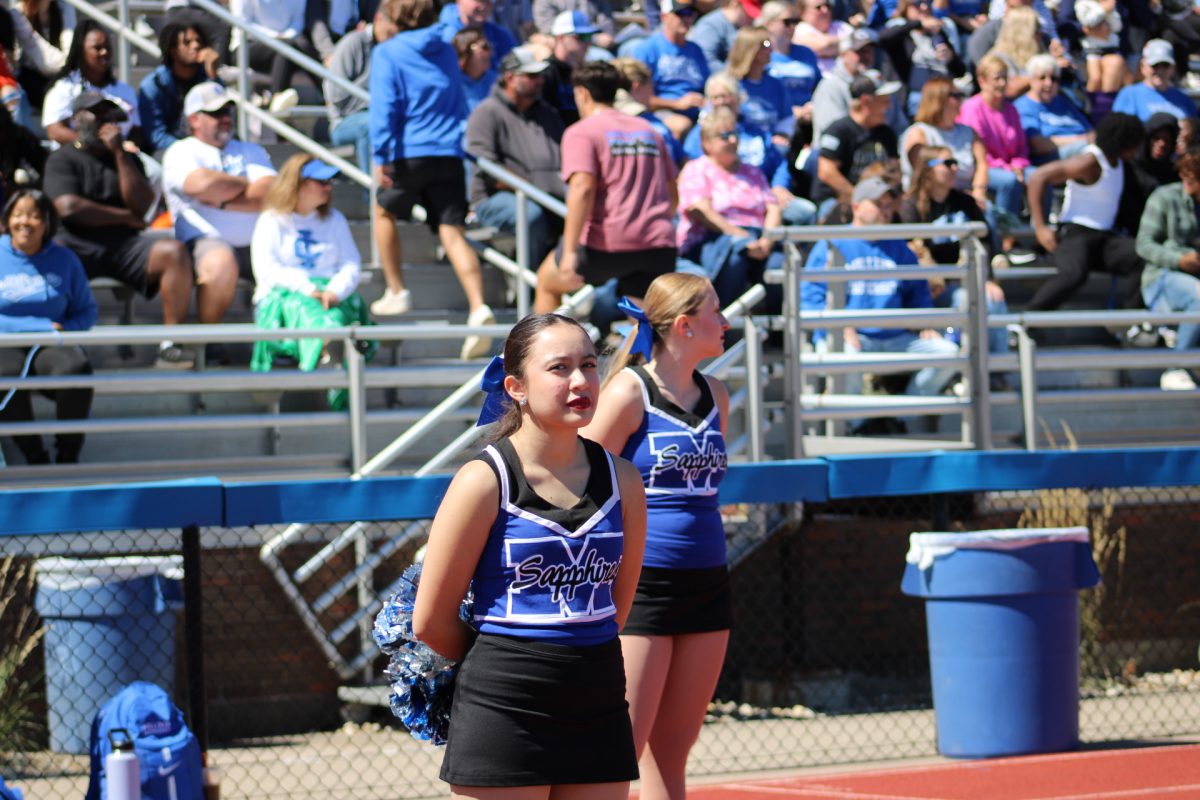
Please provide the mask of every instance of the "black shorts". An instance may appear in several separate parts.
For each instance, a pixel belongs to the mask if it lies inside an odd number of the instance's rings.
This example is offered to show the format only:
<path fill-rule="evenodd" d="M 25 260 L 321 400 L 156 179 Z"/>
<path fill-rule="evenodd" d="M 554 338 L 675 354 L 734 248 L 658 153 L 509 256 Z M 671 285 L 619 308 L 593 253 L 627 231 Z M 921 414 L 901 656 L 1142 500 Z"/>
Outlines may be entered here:
<path fill-rule="evenodd" d="M 158 285 L 149 285 L 147 279 L 148 258 L 154 245 L 161 241 L 175 241 L 171 233 L 160 231 L 144 231 L 97 254 L 87 253 L 79 253 L 81 261 L 88 278 L 105 277 L 113 278 L 133 288 L 149 299 L 158 293 Z"/>
<path fill-rule="evenodd" d="M 440 776 L 443 781 L 462 786 L 528 786 L 558 784 L 624 782 L 639 777 L 625 691 L 624 664 L 618 639 L 585 647 L 486 634 L 479 636 L 463 661 L 456 680 L 447 743 Z"/>
<path fill-rule="evenodd" d="M 578 249 L 578 270 L 588 284 L 599 287 L 612 278 L 617 278 L 617 294 L 638 298 L 643 298 L 651 282 L 660 275 L 675 271 L 677 252 L 675 247 L 655 248 L 642 250 L 613 252 L 598 250 L 582 245 Z M 562 259 L 561 241 L 555 253 L 556 264 Z"/>
<path fill-rule="evenodd" d="M 728 569 L 723 565 L 718 567 L 695 569 L 671 569 L 643 567 L 630 613 L 621 634 L 654 636 L 709 632 L 731 629 L 732 625 L 732 602 Z"/>
<path fill-rule="evenodd" d="M 396 160 L 392 165 L 392 188 L 379 190 L 376 203 L 398 219 L 409 219 L 414 205 L 420 204 L 427 212 L 427 224 L 435 234 L 439 225 L 464 226 L 468 209 L 465 170 L 461 159 L 450 157 L 429 157 Z"/>

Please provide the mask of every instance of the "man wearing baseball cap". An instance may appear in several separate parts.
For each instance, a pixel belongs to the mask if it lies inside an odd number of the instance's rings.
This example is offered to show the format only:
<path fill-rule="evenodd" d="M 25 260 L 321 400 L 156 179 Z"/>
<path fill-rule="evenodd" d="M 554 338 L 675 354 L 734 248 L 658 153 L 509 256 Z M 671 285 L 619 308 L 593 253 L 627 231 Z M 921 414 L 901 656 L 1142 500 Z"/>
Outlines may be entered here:
<path fill-rule="evenodd" d="M 563 11 L 555 19 L 551 27 L 551 34 L 554 38 L 554 46 L 547 64 L 548 68 L 543 83 L 543 99 L 558 112 L 565 127 L 579 121 L 579 114 L 575 103 L 571 78 L 572 72 L 583 63 L 594 37 L 600 30 L 580 11 Z"/>
<path fill-rule="evenodd" d="M 77 138 L 74 146 L 64 147 L 51 154 L 45 165 L 44 187 L 63 222 L 57 240 L 78 255 L 89 278 L 112 277 L 149 297 L 162 293 L 162 321 L 166 326 L 185 322 L 193 285 L 192 263 L 185 246 L 167 233 L 147 230 L 147 218 L 159 198 L 155 186 L 147 179 L 139 157 L 125 149 L 119 125 L 128 119 L 124 111 L 107 97 L 86 91 L 73 100 L 71 123 Z M 167 340 L 160 348 L 158 366 L 170 368 L 191 367 L 192 356 Z M 212 294 L 202 286 L 199 293 L 201 322 L 219 322 L 226 308 L 207 302 Z"/>
<path fill-rule="evenodd" d="M 839 43 L 840 52 L 835 67 L 824 73 L 813 94 L 812 103 L 813 142 L 818 143 L 824 130 L 836 121 L 846 116 L 851 105 L 851 83 L 862 72 L 876 68 L 879 35 L 871 28 L 858 28 L 850 31 Z M 888 114 L 888 122 L 899 132 L 908 126 L 894 103 Z"/>
<path fill-rule="evenodd" d="M 697 44 L 704 53 L 711 74 L 715 74 L 725 69 L 728 57 L 738 30 L 752 23 L 761 14 L 762 0 L 725 0 L 722 4 L 699 19 L 688 34 L 686 39 Z"/>
<path fill-rule="evenodd" d="M 187 245 L 196 266 L 196 275 L 214 298 L 218 292 L 224 302 L 232 302 L 238 276 L 252 278 L 249 248 L 263 198 L 273 183 L 276 173 L 268 154 L 260 145 L 233 139 L 236 104 L 227 89 L 215 82 L 205 82 L 194 87 L 185 95 L 183 112 L 190 135 L 170 146 L 163 157 L 163 184 L 168 206 L 175 224 L 176 237 Z"/>
<path fill-rule="evenodd" d="M 704 86 L 710 74 L 706 58 L 700 47 L 686 38 L 699 14 L 691 0 L 661 0 L 660 7 L 662 23 L 658 32 L 640 42 L 631 55 L 650 67 L 655 92 L 651 100 L 651 109 L 661 117 L 678 140 L 683 140 L 697 119 L 700 107 L 704 104 Z"/>
<path fill-rule="evenodd" d="M 565 126 L 555 109 L 542 99 L 542 79 L 548 72 L 547 62 L 535 60 L 526 48 L 517 48 L 502 59 L 500 77 L 490 96 L 482 101 L 467 120 L 466 146 L 469 153 L 496 163 L 558 199 L 565 198 L 565 187 L 558 173 L 561 162 L 560 144 Z M 480 223 L 508 233 L 516 228 L 517 200 L 512 188 L 486 175 L 480 170 L 474 170 L 471 180 L 471 203 Z M 540 205 L 526 199 L 529 240 L 529 265 L 536 268 L 552 247 L 557 228 Z"/>
<path fill-rule="evenodd" d="M 1118 92 L 1112 110 L 1137 116 L 1144 124 L 1154 113 L 1167 112 L 1178 118 L 1196 117 L 1198 113 L 1195 103 L 1182 91 L 1173 85 L 1176 68 L 1174 50 L 1170 43 L 1162 39 L 1152 39 L 1144 45 L 1139 67 L 1143 80 L 1125 87 Z"/>
<path fill-rule="evenodd" d="M 823 240 L 815 244 L 805 264 L 806 269 L 828 269 L 836 248 L 846 269 L 869 269 L 879 271 L 879 280 L 849 282 L 846 287 L 845 309 L 850 310 L 916 309 L 933 307 L 928 281 L 888 279 L 887 270 L 919 264 L 916 255 L 903 239 L 866 240 L 862 239 L 840 239 L 836 241 Z M 852 352 L 919 353 L 925 355 L 953 356 L 959 347 L 932 329 L 918 332 L 895 328 L 865 328 L 845 328 L 845 351 Z M 880 177 L 868 177 L 852 188 L 849 198 L 853 215 L 851 225 L 856 227 L 886 225 L 892 223 L 897 203 L 897 191 Z M 955 374 L 954 368 L 928 368 L 918 370 L 909 381 L 906 390 L 911 395 L 938 395 L 949 385 Z M 828 307 L 827 284 L 807 280 L 802 289 L 802 310 L 823 311 Z M 847 393 L 861 393 L 862 374 L 852 374 L 847 377 Z M 919 421 L 908 420 L 909 429 Z"/>
<path fill-rule="evenodd" d="M 880 75 L 872 71 L 861 74 L 854 78 L 850 88 L 852 98 L 848 115 L 830 125 L 815 143 L 818 150 L 818 182 L 814 191 L 814 200 L 825 201 L 818 215 L 822 219 L 832 207 L 833 201 L 849 204 L 854 186 L 865 167 L 875 162 L 897 160 L 899 156 L 896 132 L 885 123 L 893 97 L 903 88 L 898 81 L 883 81 Z"/>

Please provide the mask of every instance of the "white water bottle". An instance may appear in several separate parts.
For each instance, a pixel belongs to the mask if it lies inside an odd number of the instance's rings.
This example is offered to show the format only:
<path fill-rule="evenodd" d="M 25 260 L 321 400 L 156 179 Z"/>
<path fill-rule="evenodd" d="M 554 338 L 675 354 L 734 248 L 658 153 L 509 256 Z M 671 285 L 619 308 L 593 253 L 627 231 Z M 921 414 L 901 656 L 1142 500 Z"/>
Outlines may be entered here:
<path fill-rule="evenodd" d="M 107 800 L 141 800 L 141 782 L 139 761 L 134 749 L 134 742 L 126 729 L 113 729 L 108 735 L 112 749 L 105 759 L 105 767 L 106 779 L 105 783 Z"/>

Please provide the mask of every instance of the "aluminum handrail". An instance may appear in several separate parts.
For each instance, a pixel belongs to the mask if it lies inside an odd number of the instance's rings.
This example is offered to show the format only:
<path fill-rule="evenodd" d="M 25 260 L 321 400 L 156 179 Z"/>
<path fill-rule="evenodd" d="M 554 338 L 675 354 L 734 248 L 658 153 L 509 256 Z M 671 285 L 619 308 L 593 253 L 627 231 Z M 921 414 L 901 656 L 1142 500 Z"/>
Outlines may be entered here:
<path fill-rule="evenodd" d="M 1145 322 L 1156 325 L 1172 325 L 1191 322 L 1200 322 L 1200 312 L 1158 312 L 1131 310 L 1080 310 L 1076 311 L 1032 311 L 989 315 L 989 327 L 1007 327 L 1011 325 L 1018 325 L 1028 328 L 1064 328 L 1098 326 L 1107 327 L 1119 327 Z"/>
<path fill-rule="evenodd" d="M 881 271 L 868 269 L 846 269 L 841 267 L 828 269 L 802 269 L 798 271 L 801 280 L 832 283 L 843 283 L 862 280 L 881 280 Z M 916 266 L 888 269 L 885 277 L 889 280 L 926 280 L 934 278 L 960 279 L 966 276 L 966 266 Z"/>
<path fill-rule="evenodd" d="M 554 197 L 542 190 L 493 161 L 486 158 L 468 154 L 468 156 L 482 171 L 522 192 L 539 205 L 565 219 L 567 211 L 565 202 Z"/>
<path fill-rule="evenodd" d="M 802 242 L 815 242 L 823 240 L 861 239 L 866 240 L 907 240 L 946 236 L 973 237 L 987 236 L 988 228 L 984 223 L 911 223 L 865 226 L 844 225 L 836 226 L 794 226 L 765 229 L 762 235 L 773 241 Z"/>

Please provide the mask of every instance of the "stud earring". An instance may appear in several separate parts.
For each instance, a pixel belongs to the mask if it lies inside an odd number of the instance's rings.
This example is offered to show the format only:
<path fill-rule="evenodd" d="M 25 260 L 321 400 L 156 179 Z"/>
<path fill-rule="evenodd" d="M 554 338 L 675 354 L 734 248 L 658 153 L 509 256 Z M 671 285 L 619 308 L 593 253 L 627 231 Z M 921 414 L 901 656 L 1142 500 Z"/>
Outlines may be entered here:
<path fill-rule="evenodd" d="M 518 405 L 524 408 L 527 404 L 527 397 L 523 397 L 518 400 Z"/>
<path fill-rule="evenodd" d="M 688 338 L 693 338 L 694 335 L 692 329 L 691 331 L 690 329 L 685 332 L 685 336 Z"/>

